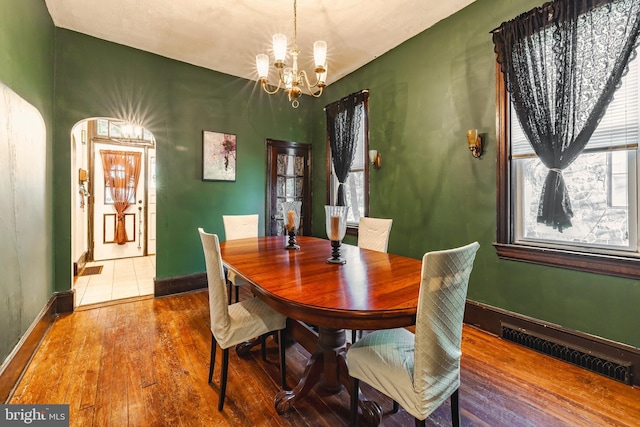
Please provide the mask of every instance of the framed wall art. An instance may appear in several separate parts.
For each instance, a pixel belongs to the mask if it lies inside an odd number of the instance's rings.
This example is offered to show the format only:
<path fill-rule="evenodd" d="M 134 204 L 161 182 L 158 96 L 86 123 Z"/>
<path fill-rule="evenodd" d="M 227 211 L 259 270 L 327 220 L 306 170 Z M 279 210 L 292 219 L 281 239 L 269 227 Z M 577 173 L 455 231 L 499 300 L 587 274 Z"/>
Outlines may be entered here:
<path fill-rule="evenodd" d="M 237 150 L 236 139 L 236 135 L 232 134 L 204 130 L 203 133 L 203 156 L 202 181 L 236 181 L 236 156 Z"/>

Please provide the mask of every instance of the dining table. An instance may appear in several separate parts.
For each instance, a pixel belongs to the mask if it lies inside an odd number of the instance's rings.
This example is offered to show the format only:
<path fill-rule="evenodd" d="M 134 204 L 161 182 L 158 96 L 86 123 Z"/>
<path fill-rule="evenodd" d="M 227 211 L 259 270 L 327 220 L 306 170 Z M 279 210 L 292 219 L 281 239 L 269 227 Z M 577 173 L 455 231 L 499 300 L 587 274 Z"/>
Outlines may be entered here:
<path fill-rule="evenodd" d="M 290 335 L 311 354 L 301 378 L 293 390 L 279 390 L 274 399 L 275 408 L 280 415 L 291 409 L 293 404 L 307 395 L 316 385 L 331 393 L 338 393 L 344 385 L 351 393 L 346 354 L 348 347 L 345 330 L 372 330 L 411 326 L 415 324 L 422 265 L 421 261 L 413 258 L 365 249 L 344 243 L 339 246 L 341 256 L 347 262 L 343 264 L 327 263 L 333 254 L 330 240 L 307 236 L 297 236 L 298 249 L 286 249 L 287 243 L 286 236 L 265 236 L 256 238 L 239 239 L 220 243 L 221 255 L 224 265 L 248 282 L 254 295 L 289 318 L 287 328 Z M 378 403 L 360 399 L 359 406 L 368 424 L 379 424 L 382 414 Z M 248 343 L 243 350 L 242 346 L 236 349 L 240 354 L 253 344 Z"/>

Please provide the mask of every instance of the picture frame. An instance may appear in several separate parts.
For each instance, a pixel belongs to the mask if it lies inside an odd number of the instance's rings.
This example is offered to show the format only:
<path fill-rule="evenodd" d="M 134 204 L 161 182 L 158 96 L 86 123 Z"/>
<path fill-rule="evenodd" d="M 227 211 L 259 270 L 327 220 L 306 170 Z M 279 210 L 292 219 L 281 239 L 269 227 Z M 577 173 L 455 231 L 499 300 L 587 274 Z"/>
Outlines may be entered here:
<path fill-rule="evenodd" d="M 230 181 L 235 182 L 236 178 L 236 168 L 237 136 L 234 134 L 203 130 L 202 142 L 203 146 L 202 155 L 202 181 Z"/>

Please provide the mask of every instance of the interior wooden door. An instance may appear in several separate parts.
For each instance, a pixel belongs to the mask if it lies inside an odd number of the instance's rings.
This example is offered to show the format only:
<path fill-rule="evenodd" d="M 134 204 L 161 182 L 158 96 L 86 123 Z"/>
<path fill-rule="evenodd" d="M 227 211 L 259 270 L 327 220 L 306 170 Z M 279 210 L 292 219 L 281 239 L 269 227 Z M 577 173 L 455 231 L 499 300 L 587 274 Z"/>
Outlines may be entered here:
<path fill-rule="evenodd" d="M 301 215 L 299 235 L 311 235 L 311 145 L 294 142 L 267 139 L 267 197 L 266 216 L 267 222 L 265 230 L 266 235 L 285 235 L 283 210 L 282 203 L 286 201 L 301 201 Z"/>

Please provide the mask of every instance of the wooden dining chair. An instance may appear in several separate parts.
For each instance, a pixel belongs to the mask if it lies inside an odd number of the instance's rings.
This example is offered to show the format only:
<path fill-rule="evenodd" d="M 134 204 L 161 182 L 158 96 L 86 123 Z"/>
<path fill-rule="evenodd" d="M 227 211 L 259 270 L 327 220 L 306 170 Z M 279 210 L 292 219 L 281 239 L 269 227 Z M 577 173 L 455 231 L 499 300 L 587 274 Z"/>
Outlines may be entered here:
<path fill-rule="evenodd" d="M 364 217 L 360 217 L 358 229 L 358 247 L 386 253 L 388 246 L 388 241 L 393 220 L 391 219 Z M 351 332 L 351 342 L 354 343 L 361 331 L 353 330 Z"/>
<path fill-rule="evenodd" d="M 249 215 L 222 215 L 226 241 L 254 237 L 258 237 L 259 214 L 251 214 Z M 229 289 L 229 305 L 232 301 L 231 296 L 235 293 L 235 302 L 239 302 L 239 287 L 247 284 L 246 281 L 237 275 L 232 271 L 227 271 L 227 282 Z"/>
<path fill-rule="evenodd" d="M 360 217 L 358 229 L 358 247 L 383 252 L 387 252 L 389 236 L 393 220 L 389 219 L 365 217 Z"/>
<path fill-rule="evenodd" d="M 227 287 L 225 283 L 223 267 L 220 251 L 218 236 L 214 234 L 210 234 L 199 228 L 205 258 L 209 293 L 210 325 L 212 336 L 208 383 L 212 383 L 217 346 L 223 350 L 223 360 L 221 369 L 220 390 L 218 406 L 218 410 L 222 411 L 224 403 L 228 368 L 229 348 L 257 337 L 263 337 L 267 334 L 277 332 L 279 345 L 281 381 L 282 388 L 286 390 L 285 336 L 286 317 L 270 307 L 258 298 L 252 298 L 233 304 L 228 304 L 227 297 Z M 267 358 L 264 349 L 265 342 L 262 338 L 263 358 Z"/>
<path fill-rule="evenodd" d="M 393 399 L 395 412 L 401 406 L 415 418 L 416 426 L 424 426 L 426 418 L 450 397 L 453 426 L 460 426 L 458 395 L 460 380 L 461 337 L 464 311 L 469 278 L 479 244 L 475 242 L 460 248 L 426 253 L 423 258 L 420 289 L 418 299 L 415 335 L 404 328 L 375 331 L 366 335 L 350 347 L 346 355 L 349 374 L 352 379 L 351 402 L 352 425 L 356 427 L 358 419 L 359 381 L 363 381 Z"/>

